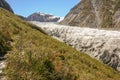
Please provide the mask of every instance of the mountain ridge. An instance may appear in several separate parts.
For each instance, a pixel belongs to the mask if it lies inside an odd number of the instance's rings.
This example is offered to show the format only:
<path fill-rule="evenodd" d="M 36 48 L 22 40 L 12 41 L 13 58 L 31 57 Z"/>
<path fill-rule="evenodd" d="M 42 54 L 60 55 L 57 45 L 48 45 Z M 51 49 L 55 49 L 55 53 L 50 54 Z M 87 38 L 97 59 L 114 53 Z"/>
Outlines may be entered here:
<path fill-rule="evenodd" d="M 104 28 L 120 28 L 120 14 L 119 16 L 120 12 L 120 0 L 108 0 L 110 1 L 104 0 L 81 0 L 78 4 L 71 9 L 69 13 L 68 13 L 63 21 L 61 21 L 61 24 L 71 25 L 73 26 L 88 27 Z"/>
<path fill-rule="evenodd" d="M 51 14 L 41 13 L 42 12 L 38 12 L 34 13 L 30 15 L 25 19 L 28 21 L 33 21 L 46 22 L 56 22 L 60 20 L 60 17 L 55 16 Z"/>
<path fill-rule="evenodd" d="M 14 13 L 11 7 L 10 6 L 6 1 L 7 0 L 0 0 L 0 7 L 1 7 L 13 13 Z"/>

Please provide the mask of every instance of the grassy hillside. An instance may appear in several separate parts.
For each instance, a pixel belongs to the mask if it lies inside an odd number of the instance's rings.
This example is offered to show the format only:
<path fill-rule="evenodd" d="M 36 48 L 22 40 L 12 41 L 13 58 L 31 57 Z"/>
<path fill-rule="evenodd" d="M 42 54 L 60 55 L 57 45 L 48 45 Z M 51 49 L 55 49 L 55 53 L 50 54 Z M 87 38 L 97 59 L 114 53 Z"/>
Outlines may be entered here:
<path fill-rule="evenodd" d="M 47 35 L 41 30 L 37 28 L 33 28 L 36 26 L 27 23 L 17 17 L 11 13 L 10 13 L 7 11 L 0 8 L 0 46 L 3 46 L 1 47 L 0 48 L 0 54 L 5 54 L 7 51 L 7 61 L 6 68 L 4 71 L 6 75 L 8 80 L 120 80 L 120 74 L 111 68 L 94 59 L 91 58 L 85 54 L 79 52 L 63 43 L 56 40 Z"/>

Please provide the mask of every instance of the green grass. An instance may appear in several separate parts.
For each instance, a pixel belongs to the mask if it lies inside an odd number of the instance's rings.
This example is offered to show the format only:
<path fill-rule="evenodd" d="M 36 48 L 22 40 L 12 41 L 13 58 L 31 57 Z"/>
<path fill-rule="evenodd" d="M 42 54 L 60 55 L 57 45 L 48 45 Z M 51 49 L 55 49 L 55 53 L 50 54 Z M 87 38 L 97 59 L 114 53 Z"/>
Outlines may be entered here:
<path fill-rule="evenodd" d="M 11 48 L 6 50 L 3 52 L 7 52 L 7 60 L 6 67 L 4 71 L 6 75 L 8 80 L 120 80 L 120 74 L 116 71 L 100 62 L 94 59 L 83 53 L 79 52 L 63 43 L 56 40 L 47 35 L 40 29 L 35 26 L 28 23 L 22 20 L 16 16 L 9 12 L 0 8 L 0 34 L 8 35 L 7 38 L 9 39 L 1 38 L 0 39 L 1 40 L 6 42 L 4 43 L 0 42 L 1 43 L 4 45 L 5 45 L 3 48 L 7 48 L 8 45 Z M 6 47 L 6 43 L 9 42 L 9 45 L 8 43 Z M 8 34 L 3 34 L 6 33 Z"/>

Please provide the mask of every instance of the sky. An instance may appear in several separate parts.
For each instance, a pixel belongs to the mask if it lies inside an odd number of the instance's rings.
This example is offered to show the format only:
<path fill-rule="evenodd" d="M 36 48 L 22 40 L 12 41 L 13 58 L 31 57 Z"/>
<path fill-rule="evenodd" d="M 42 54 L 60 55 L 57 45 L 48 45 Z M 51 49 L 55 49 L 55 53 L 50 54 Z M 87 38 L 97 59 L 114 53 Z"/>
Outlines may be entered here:
<path fill-rule="evenodd" d="M 11 6 L 15 14 L 18 14 L 23 16 L 26 17 L 35 12 L 39 12 L 44 13 L 52 14 L 56 16 L 64 17 L 70 10 L 72 8 L 81 1 L 79 0 L 6 0 Z"/>

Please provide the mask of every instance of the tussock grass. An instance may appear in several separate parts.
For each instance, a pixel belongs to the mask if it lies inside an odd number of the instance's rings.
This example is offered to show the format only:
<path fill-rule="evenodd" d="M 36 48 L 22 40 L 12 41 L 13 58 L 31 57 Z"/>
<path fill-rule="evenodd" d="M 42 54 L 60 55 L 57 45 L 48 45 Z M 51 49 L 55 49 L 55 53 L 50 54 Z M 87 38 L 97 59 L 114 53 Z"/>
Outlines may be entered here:
<path fill-rule="evenodd" d="M 120 74 L 116 71 L 111 68 L 92 58 L 83 53 L 79 52 L 63 43 L 56 40 L 47 35 L 40 29 L 35 26 L 28 23 L 20 19 L 16 16 L 9 12 L 0 8 L 0 35 L 4 33 L 5 32 L 7 32 L 9 36 L 6 37 L 11 39 L 9 40 L 8 38 L 5 42 L 9 42 L 10 41 L 10 44 L 9 45 L 11 49 L 6 50 L 7 54 L 7 62 L 5 71 L 8 80 L 120 80 Z M 0 38 L 1 40 L 5 40 L 4 38 Z M 4 46 L 6 44 L 2 42 L 1 42 Z M 6 47 L 7 46 L 3 47 L 6 48 Z"/>

